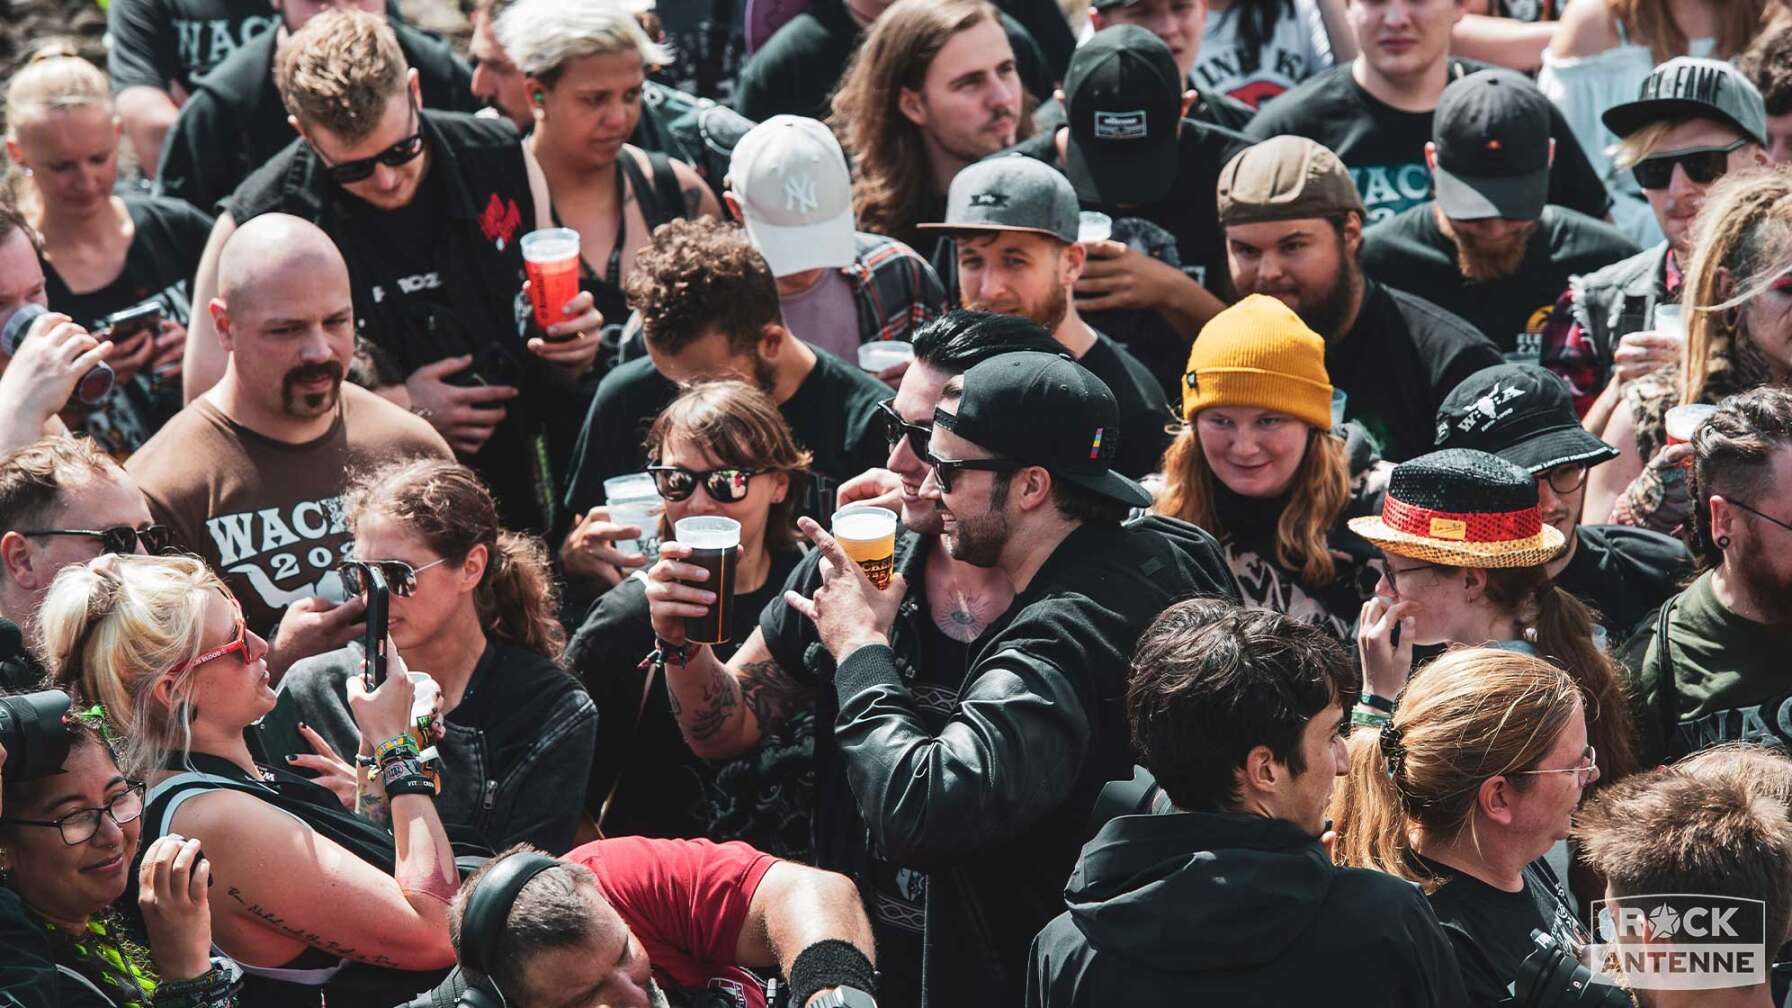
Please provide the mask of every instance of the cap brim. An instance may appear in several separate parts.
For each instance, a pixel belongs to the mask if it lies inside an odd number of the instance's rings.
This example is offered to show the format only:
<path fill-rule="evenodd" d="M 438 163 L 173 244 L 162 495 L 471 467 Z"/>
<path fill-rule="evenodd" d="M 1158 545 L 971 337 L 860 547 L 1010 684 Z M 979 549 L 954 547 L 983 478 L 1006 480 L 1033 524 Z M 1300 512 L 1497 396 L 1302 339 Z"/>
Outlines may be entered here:
<path fill-rule="evenodd" d="M 1139 483 L 1113 470 L 1104 470 L 1097 472 L 1065 472 L 1053 469 L 1052 474 L 1054 479 L 1059 479 L 1116 501 L 1124 503 L 1132 507 L 1149 507 L 1153 501 L 1151 494 Z"/>
<path fill-rule="evenodd" d="M 821 268 L 842 268 L 852 264 L 855 254 L 855 223 L 853 213 L 849 205 L 842 213 L 824 221 L 798 226 L 777 225 L 755 220 L 751 214 L 743 214 L 745 226 L 752 244 L 763 256 L 775 277 Z"/>
<path fill-rule="evenodd" d="M 1549 180 L 1549 167 L 1522 175 L 1502 177 L 1481 177 L 1449 172 L 1440 166 L 1435 169 L 1435 198 L 1447 217 L 1456 220 L 1479 220 L 1496 218 L 1511 220 L 1534 220 L 1540 217 L 1547 200 Z"/>
<path fill-rule="evenodd" d="M 1113 206 L 1155 203 L 1169 196 L 1177 175 L 1179 160 L 1176 131 L 1148 140 L 1111 141 L 1092 150 L 1084 149 L 1092 144 L 1080 141 L 1073 131 L 1067 138 L 1063 171 L 1081 203 L 1102 206 Z"/>
<path fill-rule="evenodd" d="M 1521 442 L 1499 450 L 1494 453 L 1535 475 L 1558 466 L 1570 464 L 1583 464 L 1595 465 L 1617 457 L 1620 452 L 1583 428 L 1576 425 L 1562 427 L 1534 435 Z"/>
<path fill-rule="evenodd" d="M 1005 225 L 989 223 L 956 223 L 934 222 L 917 224 L 917 229 L 922 230 L 945 232 L 948 237 L 961 233 L 965 234 L 983 232 L 1024 232 L 1045 235 L 1071 244 L 1077 240 L 1075 235 L 1066 236 L 1045 228 Z"/>
<path fill-rule="evenodd" d="M 1602 115 L 1602 123 L 1615 135 L 1621 139 L 1654 122 L 1672 119 L 1704 118 L 1722 122 L 1732 126 L 1744 135 L 1765 146 L 1767 142 L 1766 138 L 1722 109 L 1709 103 L 1682 98 L 1661 98 L 1634 101 L 1610 107 Z"/>
<path fill-rule="evenodd" d="M 1389 553 L 1444 565 L 1486 568 L 1514 568 L 1535 566 L 1548 562 L 1560 553 L 1565 543 L 1564 535 L 1553 526 L 1543 525 L 1537 534 L 1525 539 L 1483 543 L 1462 542 L 1424 537 L 1396 530 L 1386 525 L 1380 516 L 1365 516 L 1348 520 L 1348 527 L 1359 536 Z"/>

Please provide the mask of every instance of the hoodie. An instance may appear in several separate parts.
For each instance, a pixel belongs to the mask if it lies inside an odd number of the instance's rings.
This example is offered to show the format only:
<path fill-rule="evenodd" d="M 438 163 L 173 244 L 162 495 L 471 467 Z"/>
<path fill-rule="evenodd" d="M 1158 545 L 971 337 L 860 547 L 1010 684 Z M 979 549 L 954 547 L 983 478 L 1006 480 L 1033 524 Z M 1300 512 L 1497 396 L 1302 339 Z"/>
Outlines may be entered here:
<path fill-rule="evenodd" d="M 1458 1006 L 1467 1002 L 1454 953 L 1434 913 L 1416 885 L 1379 872 L 1334 866 L 1315 839 L 1290 822 L 1251 815 L 1180 813 L 1116 817 L 1085 846 L 1064 893 L 1068 910 L 1046 926 L 1033 943 L 1027 978 L 1027 1007 L 1213 1004 L 1260 1006 Z"/>

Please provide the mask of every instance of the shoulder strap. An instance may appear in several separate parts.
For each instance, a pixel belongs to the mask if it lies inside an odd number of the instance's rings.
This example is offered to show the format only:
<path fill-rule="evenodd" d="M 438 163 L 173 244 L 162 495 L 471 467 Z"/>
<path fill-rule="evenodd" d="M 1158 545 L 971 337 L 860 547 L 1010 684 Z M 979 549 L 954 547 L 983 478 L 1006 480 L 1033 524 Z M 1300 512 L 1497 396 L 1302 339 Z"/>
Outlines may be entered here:
<path fill-rule="evenodd" d="M 1662 605 L 1656 626 L 1657 652 L 1657 707 L 1663 733 L 1663 754 L 1668 753 L 1678 722 L 1674 707 L 1676 679 L 1674 674 L 1670 628 L 1672 615 L 1681 596 L 1676 594 Z"/>
<path fill-rule="evenodd" d="M 686 216 L 682 194 L 670 157 L 663 152 L 651 151 L 647 153 L 652 172 L 653 188 L 659 207 L 658 219 L 653 222 L 654 226 L 673 219 L 680 219 Z"/>

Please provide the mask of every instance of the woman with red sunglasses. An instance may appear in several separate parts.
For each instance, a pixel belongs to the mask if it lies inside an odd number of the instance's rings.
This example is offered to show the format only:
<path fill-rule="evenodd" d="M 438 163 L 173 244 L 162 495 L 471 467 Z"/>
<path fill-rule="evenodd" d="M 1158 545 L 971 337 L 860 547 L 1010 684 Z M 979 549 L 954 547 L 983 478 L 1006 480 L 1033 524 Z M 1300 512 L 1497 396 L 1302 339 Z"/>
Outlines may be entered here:
<path fill-rule="evenodd" d="M 266 662 L 267 642 L 247 629 L 237 604 L 214 574 L 194 557 L 106 556 L 59 573 L 42 607 L 41 625 L 54 680 L 101 704 L 109 729 L 126 740 L 119 768 L 150 786 L 142 816 L 143 848 L 170 833 L 201 840 L 215 880 L 209 904 L 214 941 L 247 972 L 241 1003 L 266 1008 L 319 1005 L 326 990 L 331 1008 L 385 1008 L 430 985 L 455 959 L 448 935 L 447 906 L 459 884 L 453 854 L 434 804 L 433 789 L 403 742 L 414 692 L 399 660 L 385 683 L 368 693 L 357 680 L 349 689 L 351 707 L 364 735 L 385 742 L 392 755 L 370 787 L 383 788 L 393 824 L 389 830 L 347 814 L 331 791 L 287 771 L 257 764 L 245 741 L 244 730 L 275 706 Z"/>

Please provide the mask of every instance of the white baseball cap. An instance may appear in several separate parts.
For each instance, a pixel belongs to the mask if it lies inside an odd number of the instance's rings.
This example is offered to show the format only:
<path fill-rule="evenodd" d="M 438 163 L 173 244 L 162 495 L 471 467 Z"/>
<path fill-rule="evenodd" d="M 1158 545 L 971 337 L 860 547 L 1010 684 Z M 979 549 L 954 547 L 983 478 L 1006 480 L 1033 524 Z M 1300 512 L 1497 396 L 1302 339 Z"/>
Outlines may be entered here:
<path fill-rule="evenodd" d="M 738 201 L 750 240 L 764 257 L 775 277 L 818 268 L 841 268 L 853 263 L 855 226 L 850 175 L 841 149 L 831 130 L 815 119 L 779 114 L 750 129 L 735 147 L 731 159 L 727 185 Z"/>

